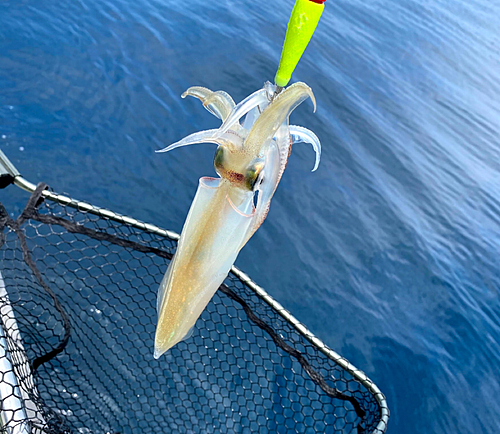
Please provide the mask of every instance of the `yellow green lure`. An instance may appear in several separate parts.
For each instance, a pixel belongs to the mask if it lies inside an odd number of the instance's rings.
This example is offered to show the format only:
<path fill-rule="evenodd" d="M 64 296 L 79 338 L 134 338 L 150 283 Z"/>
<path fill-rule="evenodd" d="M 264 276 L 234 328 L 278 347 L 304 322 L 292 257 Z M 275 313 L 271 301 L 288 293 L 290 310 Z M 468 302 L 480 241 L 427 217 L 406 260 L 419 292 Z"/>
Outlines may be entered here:
<path fill-rule="evenodd" d="M 288 83 L 294 70 L 310 40 L 318 24 L 324 8 L 324 0 L 296 0 L 288 25 L 278 70 L 275 77 L 275 84 L 280 87 L 285 87 Z"/>

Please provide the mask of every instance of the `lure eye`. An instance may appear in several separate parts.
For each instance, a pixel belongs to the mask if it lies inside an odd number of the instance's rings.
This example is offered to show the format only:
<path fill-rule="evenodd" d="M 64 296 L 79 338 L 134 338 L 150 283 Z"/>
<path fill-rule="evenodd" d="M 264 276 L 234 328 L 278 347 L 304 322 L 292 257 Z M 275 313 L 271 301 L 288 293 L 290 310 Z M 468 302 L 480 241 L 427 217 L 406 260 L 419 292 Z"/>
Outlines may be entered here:
<path fill-rule="evenodd" d="M 214 166 L 217 173 L 221 176 L 224 169 L 224 164 L 223 166 L 224 160 L 224 148 L 221 146 L 219 146 L 215 154 L 214 159 Z"/>
<path fill-rule="evenodd" d="M 245 173 L 244 181 L 246 186 L 249 190 L 253 191 L 259 179 L 261 174 L 264 167 L 264 160 L 260 159 L 256 159 L 247 169 Z"/>

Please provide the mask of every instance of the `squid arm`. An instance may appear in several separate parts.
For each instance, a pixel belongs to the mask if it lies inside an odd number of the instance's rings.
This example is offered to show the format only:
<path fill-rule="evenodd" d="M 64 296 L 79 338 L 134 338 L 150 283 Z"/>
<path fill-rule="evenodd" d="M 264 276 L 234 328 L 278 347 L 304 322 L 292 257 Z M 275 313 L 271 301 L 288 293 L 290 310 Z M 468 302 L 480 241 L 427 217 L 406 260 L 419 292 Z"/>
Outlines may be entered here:
<path fill-rule="evenodd" d="M 315 162 L 312 172 L 316 171 L 319 166 L 321 155 L 321 144 L 317 136 L 311 131 L 305 128 L 298 126 L 291 125 L 289 128 L 291 140 L 293 144 L 300 143 L 306 143 L 311 144 L 316 155 Z"/>
<path fill-rule="evenodd" d="M 292 143 L 311 143 L 316 153 L 316 170 L 321 148 L 318 138 L 313 133 L 301 127 L 290 127 L 288 120 L 290 113 L 309 96 L 315 102 L 311 89 L 303 83 L 296 83 L 284 90 L 274 99 L 274 85 L 266 83 L 265 87 L 236 104 L 226 92 L 216 92 L 200 87 L 192 87 L 182 95 L 189 95 L 200 99 L 207 110 L 222 120 L 221 128 L 194 133 L 160 151 L 166 152 L 179 147 L 199 143 L 214 143 L 218 145 L 214 160 L 214 166 L 220 178 L 201 178 L 196 194 L 183 227 L 176 252 L 160 285 L 157 304 L 158 320 L 156 331 L 154 357 L 158 357 L 188 335 L 208 303 L 229 272 L 240 250 L 266 218 L 272 198 L 286 166 Z"/>
<path fill-rule="evenodd" d="M 235 106 L 234 100 L 232 98 L 227 92 L 221 91 L 217 91 L 215 92 L 203 87 L 195 86 L 186 90 L 181 96 L 183 99 L 187 96 L 192 96 L 200 99 L 204 107 L 211 113 L 223 121 L 227 118 L 227 116 L 231 113 Z"/>

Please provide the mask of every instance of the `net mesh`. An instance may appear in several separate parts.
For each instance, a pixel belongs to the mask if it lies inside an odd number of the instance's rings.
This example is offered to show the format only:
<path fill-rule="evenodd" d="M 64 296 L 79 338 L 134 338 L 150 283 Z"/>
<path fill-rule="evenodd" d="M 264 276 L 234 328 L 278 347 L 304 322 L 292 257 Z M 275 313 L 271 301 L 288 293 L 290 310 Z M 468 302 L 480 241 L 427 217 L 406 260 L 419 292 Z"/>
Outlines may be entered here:
<path fill-rule="evenodd" d="M 192 337 L 178 344 L 158 360 L 152 358 L 156 316 L 156 291 L 177 244 L 167 237 L 39 198 L 44 186 L 39 186 L 20 217 L 13 221 L 0 203 L 1 246 L 0 255 L 3 283 L 0 287 L 1 341 L 0 366 L 2 378 L 0 385 L 3 430 L 15 433 L 235 433 L 385 433 L 385 423 L 381 426 L 382 410 L 371 383 L 362 373 L 350 372 L 304 337 L 297 328 L 236 275 L 230 274 L 198 320 Z"/>

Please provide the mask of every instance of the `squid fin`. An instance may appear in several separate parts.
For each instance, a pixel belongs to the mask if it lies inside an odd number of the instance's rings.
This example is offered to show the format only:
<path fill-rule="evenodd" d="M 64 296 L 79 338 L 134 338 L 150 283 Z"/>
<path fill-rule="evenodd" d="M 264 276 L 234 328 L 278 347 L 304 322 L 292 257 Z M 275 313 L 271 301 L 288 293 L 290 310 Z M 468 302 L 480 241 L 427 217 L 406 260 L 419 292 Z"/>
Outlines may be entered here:
<path fill-rule="evenodd" d="M 194 332 L 195 326 L 194 324 L 188 331 L 185 336 L 182 339 L 178 342 L 185 341 L 191 338 Z"/>

